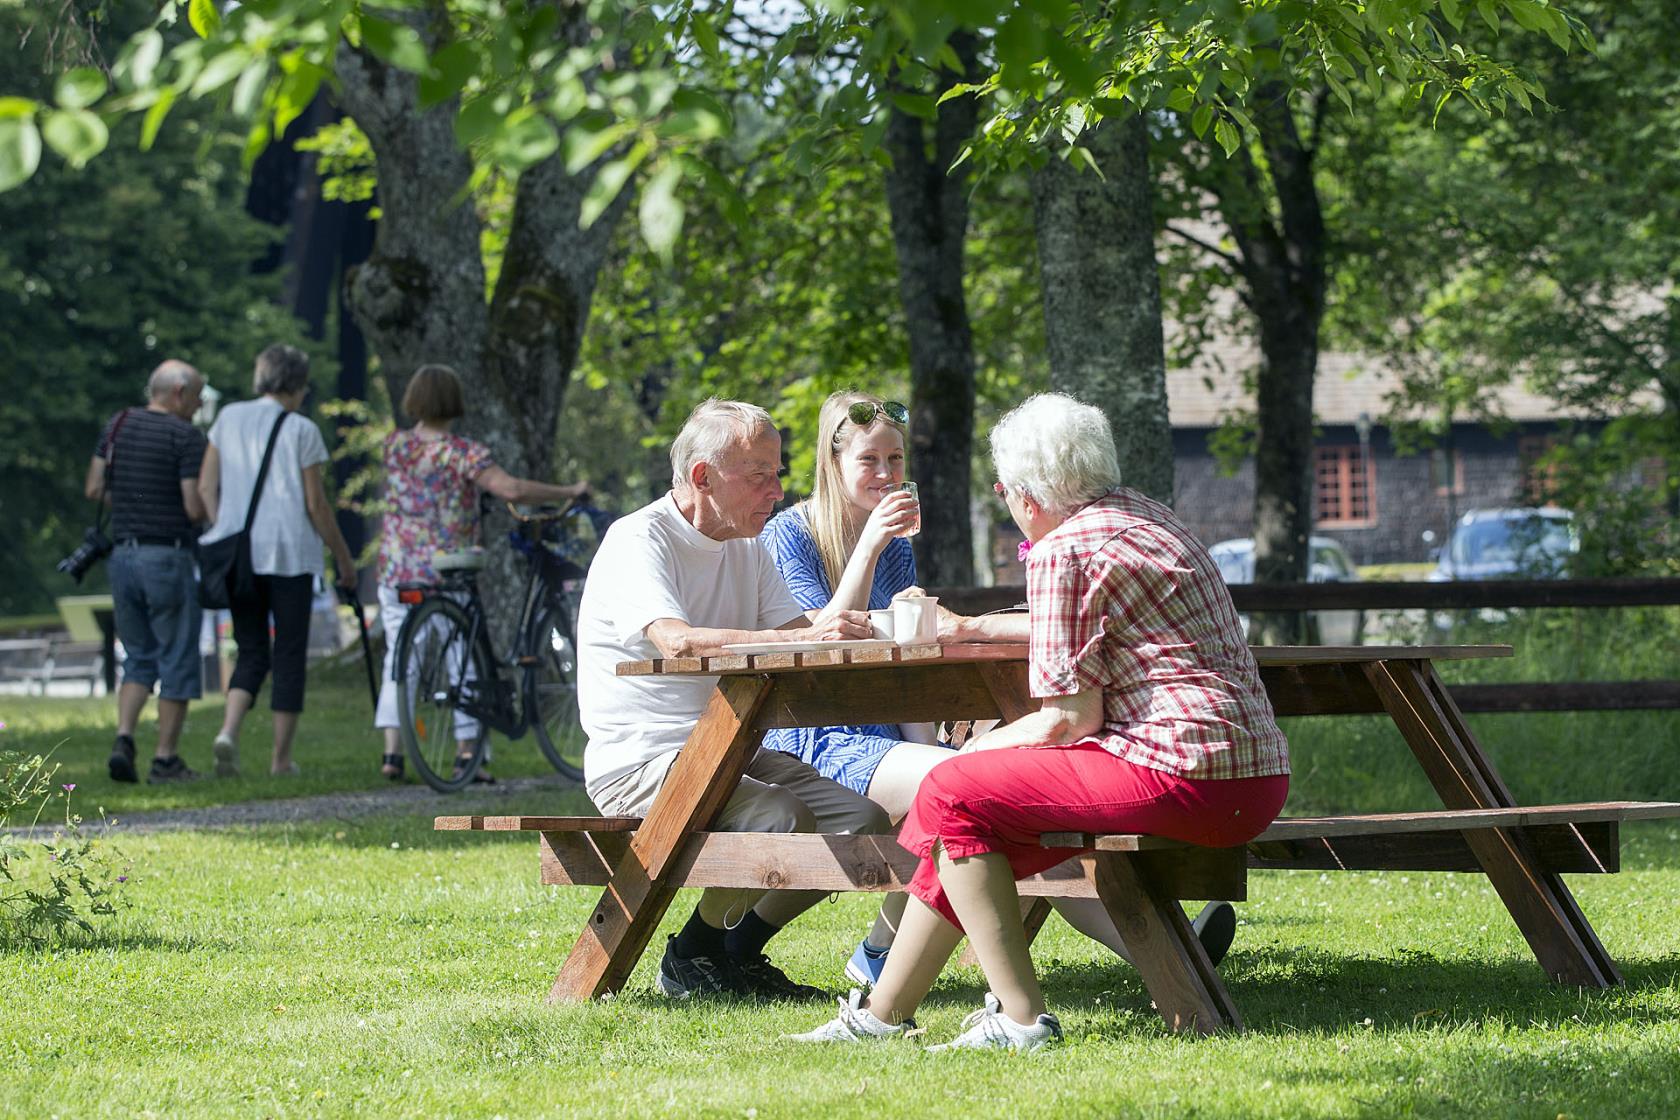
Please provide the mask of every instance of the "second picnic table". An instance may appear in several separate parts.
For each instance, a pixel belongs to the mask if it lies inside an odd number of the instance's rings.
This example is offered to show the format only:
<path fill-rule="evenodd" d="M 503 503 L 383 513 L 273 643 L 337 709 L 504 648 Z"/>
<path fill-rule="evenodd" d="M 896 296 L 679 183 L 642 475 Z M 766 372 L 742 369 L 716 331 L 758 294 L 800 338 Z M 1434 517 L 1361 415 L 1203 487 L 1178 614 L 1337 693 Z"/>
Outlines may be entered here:
<path fill-rule="evenodd" d="M 1045 846 L 1087 849 L 1089 853 L 1022 884 L 1023 895 L 1099 897 L 1116 920 L 1159 1012 L 1174 1029 L 1241 1029 L 1241 1015 L 1190 929 L 1178 899 L 1245 897 L 1247 868 L 1462 871 L 1486 875 L 1548 975 L 1560 983 L 1603 989 L 1622 979 L 1560 874 L 1617 871 L 1620 820 L 1680 815 L 1680 803 L 1613 802 L 1520 807 L 1467 726 L 1433 665 L 1440 660 L 1509 656 L 1509 646 L 1255 647 L 1263 681 L 1278 716 L 1388 714 L 1446 807 L 1410 813 L 1280 820 L 1244 849 L 1203 849 L 1146 836 L 1048 835 Z M 586 1000 L 623 986 L 680 886 L 882 891 L 903 889 L 916 863 L 892 838 L 708 833 L 768 728 L 1020 717 L 1039 705 L 1027 692 L 1025 645 L 957 645 L 668 659 L 620 664 L 620 675 L 715 675 L 716 691 L 645 818 L 535 817 L 439 817 L 437 828 L 543 832 L 543 881 L 606 887 L 553 986 L 551 1000 Z"/>

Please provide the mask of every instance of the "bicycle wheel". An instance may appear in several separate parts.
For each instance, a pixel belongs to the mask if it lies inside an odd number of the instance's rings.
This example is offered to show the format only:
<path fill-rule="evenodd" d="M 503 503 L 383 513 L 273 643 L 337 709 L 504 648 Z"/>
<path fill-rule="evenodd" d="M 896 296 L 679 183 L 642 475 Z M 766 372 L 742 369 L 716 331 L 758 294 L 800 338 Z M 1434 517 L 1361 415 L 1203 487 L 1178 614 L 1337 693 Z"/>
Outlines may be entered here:
<path fill-rule="evenodd" d="M 579 723 L 577 703 L 577 654 L 571 617 L 562 604 L 550 600 L 537 608 L 525 648 L 537 661 L 524 669 L 523 694 L 529 719 L 542 753 L 558 772 L 570 780 L 581 781 L 584 738 Z"/>
<path fill-rule="evenodd" d="M 493 689 L 496 678 L 491 658 L 482 641 L 467 643 L 472 621 L 467 611 L 451 599 L 433 595 L 409 613 L 398 636 L 396 672 L 399 731 L 408 757 L 427 784 L 441 792 L 455 792 L 469 783 L 482 762 L 488 742 L 489 726 L 462 711 L 463 707 L 483 710 L 482 693 Z M 455 759 L 470 753 L 472 762 L 456 771 Z"/>

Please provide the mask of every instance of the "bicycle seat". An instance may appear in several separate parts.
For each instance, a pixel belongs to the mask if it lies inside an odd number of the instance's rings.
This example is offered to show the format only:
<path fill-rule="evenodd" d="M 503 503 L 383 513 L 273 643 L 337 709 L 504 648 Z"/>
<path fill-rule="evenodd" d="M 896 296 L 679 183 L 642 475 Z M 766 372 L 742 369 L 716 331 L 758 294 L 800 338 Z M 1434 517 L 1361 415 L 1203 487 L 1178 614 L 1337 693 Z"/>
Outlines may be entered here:
<path fill-rule="evenodd" d="M 438 572 L 463 571 L 480 571 L 487 565 L 487 553 L 482 549 L 469 549 L 460 551 L 435 553 L 432 560 L 432 566 Z"/>

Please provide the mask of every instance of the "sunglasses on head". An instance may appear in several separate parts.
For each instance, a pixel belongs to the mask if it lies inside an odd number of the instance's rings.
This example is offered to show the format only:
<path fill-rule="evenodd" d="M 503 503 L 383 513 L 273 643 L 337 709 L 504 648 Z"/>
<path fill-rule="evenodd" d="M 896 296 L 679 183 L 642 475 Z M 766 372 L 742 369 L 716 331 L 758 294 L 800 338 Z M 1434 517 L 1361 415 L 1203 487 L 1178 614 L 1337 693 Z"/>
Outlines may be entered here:
<path fill-rule="evenodd" d="M 877 416 L 884 416 L 893 423 L 903 425 L 908 423 L 909 415 L 907 407 L 903 404 L 895 401 L 877 403 L 869 401 L 857 401 L 848 406 L 847 417 L 855 426 L 865 426 L 873 422 Z"/>

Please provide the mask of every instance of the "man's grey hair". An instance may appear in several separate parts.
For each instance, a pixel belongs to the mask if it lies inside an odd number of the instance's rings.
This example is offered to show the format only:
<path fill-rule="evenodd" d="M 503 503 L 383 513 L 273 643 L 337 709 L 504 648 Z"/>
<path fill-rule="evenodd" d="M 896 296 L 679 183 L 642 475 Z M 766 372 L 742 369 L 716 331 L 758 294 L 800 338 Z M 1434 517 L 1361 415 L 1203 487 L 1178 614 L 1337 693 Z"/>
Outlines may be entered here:
<path fill-rule="evenodd" d="M 265 348 L 256 359 L 253 378 L 253 392 L 257 395 L 271 394 L 284 395 L 304 390 L 308 383 L 310 359 L 304 351 L 288 345 L 276 343 Z"/>
<path fill-rule="evenodd" d="M 173 394 L 177 389 L 189 388 L 204 383 L 202 375 L 189 363 L 175 359 L 167 359 L 158 365 L 148 377 L 147 392 L 150 400 L 162 400 Z"/>
<path fill-rule="evenodd" d="M 688 488 L 691 468 L 697 463 L 716 465 L 731 446 L 750 441 L 766 429 L 774 429 L 774 423 L 769 413 L 761 407 L 738 401 L 711 398 L 694 408 L 670 448 L 673 489 Z"/>
<path fill-rule="evenodd" d="M 994 428 L 990 439 L 993 462 L 999 481 L 1012 490 L 1023 492 L 1051 513 L 1064 517 L 1122 485 L 1111 428 L 1101 410 L 1059 393 L 1036 394 L 1004 416 Z"/>

